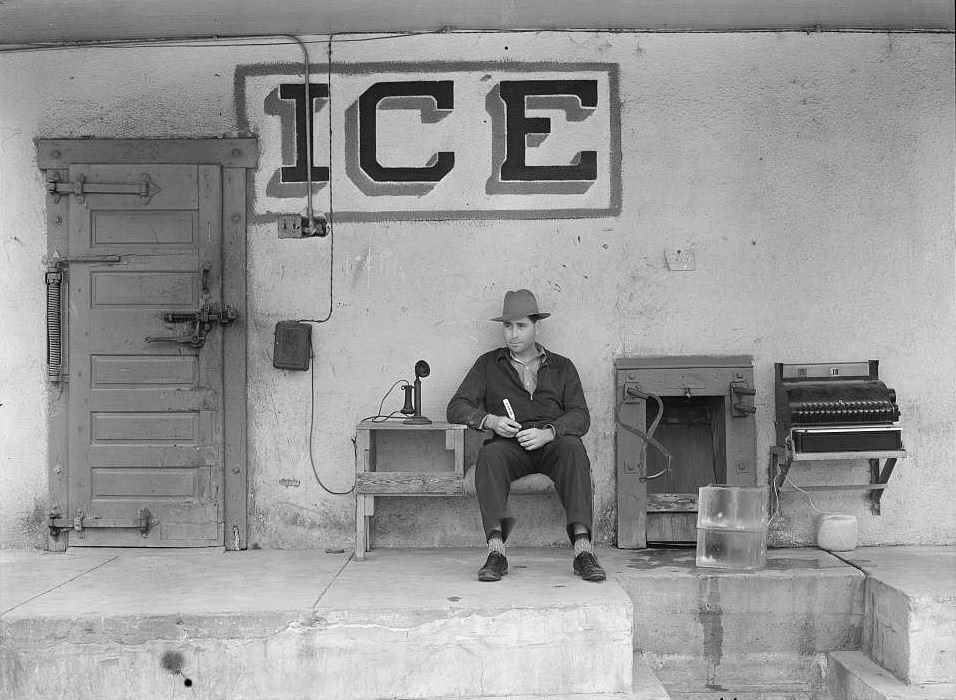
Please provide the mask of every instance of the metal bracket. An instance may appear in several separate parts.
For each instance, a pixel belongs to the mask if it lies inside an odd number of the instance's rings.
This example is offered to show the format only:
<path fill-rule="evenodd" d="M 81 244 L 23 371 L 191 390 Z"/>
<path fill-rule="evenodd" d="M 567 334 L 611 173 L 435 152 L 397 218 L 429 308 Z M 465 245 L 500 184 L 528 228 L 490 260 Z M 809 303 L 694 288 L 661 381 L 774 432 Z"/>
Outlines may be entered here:
<path fill-rule="evenodd" d="M 743 417 L 751 414 L 755 414 L 757 409 L 753 405 L 742 403 L 742 397 L 747 396 L 755 396 L 756 390 L 749 387 L 747 382 L 743 380 L 735 380 L 730 383 L 730 389 L 732 417 Z"/>
<path fill-rule="evenodd" d="M 896 465 L 897 458 L 887 458 L 881 471 L 880 467 L 880 463 L 879 459 L 869 459 L 870 475 L 870 483 L 873 485 L 887 485 L 890 477 Z M 881 499 L 884 492 L 884 488 L 875 488 L 868 492 L 868 498 L 870 502 L 871 512 L 875 515 L 881 515 Z"/>
<path fill-rule="evenodd" d="M 771 486 L 770 500 L 770 512 L 774 515 L 779 507 L 779 493 L 786 480 L 789 471 L 793 463 L 792 455 L 787 448 L 776 445 L 770 446 L 770 462 L 768 468 L 768 481 Z"/>
<path fill-rule="evenodd" d="M 798 488 L 802 491 L 829 491 L 858 490 L 865 491 L 873 515 L 881 515 L 881 499 L 897 461 L 895 456 L 886 459 L 881 470 L 879 458 L 869 458 L 870 480 L 868 484 L 813 485 L 805 484 Z M 776 512 L 779 502 L 779 495 L 795 460 L 792 445 L 788 440 L 788 445 L 784 447 L 776 445 L 770 447 L 770 463 L 768 469 L 768 480 L 771 485 L 771 511 Z"/>
<path fill-rule="evenodd" d="M 61 530 L 64 529 L 62 525 L 62 516 L 58 509 L 55 509 L 48 514 L 48 524 L 50 535 L 51 537 L 55 538 L 59 536 Z"/>
<path fill-rule="evenodd" d="M 57 537 L 62 530 L 70 529 L 78 533 L 81 538 L 85 530 L 91 528 L 137 528 L 144 538 L 149 536 L 150 529 L 159 523 L 154 519 L 150 510 L 145 507 L 140 509 L 136 519 L 115 519 L 101 518 L 87 515 L 81 510 L 77 510 L 73 518 L 64 518 L 58 510 L 52 511 L 49 515 L 49 529 L 52 537 Z"/>
<path fill-rule="evenodd" d="M 97 263 L 118 263 L 123 261 L 120 255 L 80 255 L 66 258 L 56 257 L 49 261 L 50 271 L 55 271 L 62 272 L 66 271 L 69 265 L 75 263 L 86 263 L 90 264 Z"/>
<path fill-rule="evenodd" d="M 198 348 L 203 346 L 213 323 L 217 323 L 223 326 L 228 326 L 237 320 L 239 315 L 237 310 L 230 305 L 207 304 L 193 312 L 166 312 L 163 317 L 167 323 L 193 323 L 193 328 L 191 333 L 169 336 L 147 336 L 146 343 L 165 342 L 172 342 L 189 345 Z"/>
<path fill-rule="evenodd" d="M 193 312 L 166 312 L 164 315 L 164 320 L 169 323 L 183 322 L 218 323 L 221 325 L 229 325 L 238 319 L 238 311 L 230 305 L 226 304 L 221 307 L 217 304 L 205 304 L 197 310 Z"/>
<path fill-rule="evenodd" d="M 61 181 L 59 175 L 55 171 L 48 174 L 47 185 L 47 191 L 54 197 L 54 202 L 58 203 L 61 197 L 71 194 L 75 195 L 79 204 L 86 204 L 87 195 L 96 194 L 119 195 L 130 195 L 139 196 L 141 205 L 146 206 L 152 198 L 161 190 L 150 178 L 148 174 L 141 174 L 141 182 L 127 183 L 100 183 L 88 182 L 83 174 L 78 174 L 72 183 Z"/>

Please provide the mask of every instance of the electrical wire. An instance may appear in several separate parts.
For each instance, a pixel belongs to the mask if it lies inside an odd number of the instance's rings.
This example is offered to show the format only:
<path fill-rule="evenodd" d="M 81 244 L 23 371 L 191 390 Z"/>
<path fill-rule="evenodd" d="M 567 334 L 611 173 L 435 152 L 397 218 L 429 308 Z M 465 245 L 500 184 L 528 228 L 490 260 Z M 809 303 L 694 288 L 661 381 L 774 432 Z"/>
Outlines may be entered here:
<path fill-rule="evenodd" d="M 313 204 L 312 177 L 313 156 L 312 151 L 313 144 L 310 58 L 307 46 L 299 37 L 292 35 L 283 35 L 283 37 L 298 44 L 303 52 L 304 93 L 306 105 L 306 172 L 307 194 L 307 212 L 309 232 L 313 232 L 315 224 Z M 299 319 L 300 323 L 320 324 L 331 320 L 334 306 L 333 289 L 334 267 L 334 230 L 332 226 L 333 203 L 332 198 L 332 120 L 330 116 L 329 125 L 329 213 L 326 224 L 330 241 L 329 282 L 329 310 L 324 319 Z M 315 386 L 314 353 L 310 353 L 310 410 L 309 443 L 308 447 L 310 464 L 314 477 L 321 488 L 333 495 L 346 495 L 354 491 L 356 484 L 355 479 L 348 491 L 337 491 L 329 488 L 322 482 L 315 464 L 313 448 L 313 441 L 315 417 Z M 332 106 L 331 97 L 332 90 L 331 77 L 332 43 L 334 37 L 330 36 L 328 42 L 328 94 L 327 107 L 330 115 Z"/>
<path fill-rule="evenodd" d="M 399 419 L 404 420 L 408 418 L 407 414 L 403 414 L 399 409 L 386 415 L 379 414 L 372 416 L 368 416 L 362 419 L 361 422 L 383 423 L 392 420 L 397 420 Z"/>
<path fill-rule="evenodd" d="M 308 448 L 310 464 L 314 476 L 320 487 L 328 493 L 334 495 L 347 495 L 353 492 L 356 486 L 356 482 L 354 479 L 351 487 L 345 491 L 338 491 L 331 489 L 325 485 L 319 475 L 315 464 L 313 450 L 313 442 L 315 415 L 315 370 L 314 353 L 311 353 L 310 372 L 311 395 L 310 412 L 309 441 Z"/>
<path fill-rule="evenodd" d="M 776 473 L 770 473 L 770 485 L 773 495 L 773 500 L 774 510 L 768 521 L 768 526 L 773 523 L 780 511 L 780 491 L 776 483 Z"/>
<path fill-rule="evenodd" d="M 351 38 L 338 38 L 342 43 L 397 40 L 421 36 L 449 34 L 502 34 L 506 33 L 563 34 L 573 33 L 614 34 L 715 34 L 776 33 L 917 34 L 953 34 L 951 29 L 895 29 L 845 28 L 823 29 L 817 27 L 795 28 L 768 27 L 764 28 L 691 29 L 645 28 L 587 28 L 497 29 L 456 29 L 452 27 L 442 27 L 435 30 L 414 31 L 395 33 L 367 32 L 350 32 Z M 159 45 L 193 48 L 216 48 L 281 46 L 283 42 L 259 41 L 255 40 L 284 37 L 288 35 L 258 34 L 225 34 L 190 37 L 166 37 L 108 40 L 82 40 L 63 42 L 35 42 L 0 48 L 0 53 L 11 53 L 82 48 L 105 48 L 110 49 L 141 48 Z M 306 44 L 321 43 L 325 40 L 308 40 Z"/>
<path fill-rule="evenodd" d="M 827 515 L 837 514 L 837 513 L 822 510 L 815 505 L 809 492 L 805 490 L 791 480 L 788 473 L 784 478 L 783 485 L 788 483 L 797 491 L 802 493 L 806 496 L 808 503 L 813 510 L 820 514 Z M 784 490 L 776 485 L 776 477 L 772 476 L 770 485 L 774 495 L 774 511 L 768 521 L 768 525 L 772 523 L 777 518 L 781 511 L 780 500 L 780 495 Z"/>
<path fill-rule="evenodd" d="M 309 454 L 310 464 L 315 480 L 323 490 L 333 495 L 348 495 L 354 491 L 356 484 L 354 480 L 352 486 L 346 491 L 336 491 L 326 486 L 319 475 L 314 459 L 313 450 L 314 421 L 315 413 L 315 387 L 314 354 L 311 354 L 310 372 L 311 394 L 309 442 Z M 410 385 L 406 379 L 398 379 L 389 389 L 382 398 L 376 415 L 363 418 L 362 421 L 369 421 L 377 423 L 385 422 L 391 419 L 408 417 L 398 411 L 394 411 L 386 415 L 382 414 L 384 404 L 394 389 L 400 385 L 406 386 Z M 353 447 L 357 449 L 353 438 Z"/>
<path fill-rule="evenodd" d="M 333 159 L 333 121 L 331 117 L 332 111 L 332 44 L 335 36 L 329 36 L 328 43 L 327 78 L 328 86 L 327 108 L 330 116 L 328 133 L 329 153 L 329 177 L 328 181 L 329 201 L 329 210 L 326 222 L 330 246 L 329 275 L 328 284 L 329 308 L 325 317 L 321 319 L 300 319 L 300 322 L 320 324 L 329 321 L 333 315 L 334 305 L 334 284 L 335 227 L 333 223 L 334 215 L 332 159 Z M 310 226 L 313 225 L 311 216 L 312 210 L 312 198 L 311 175 L 312 160 L 311 155 L 312 132 L 309 126 L 308 135 L 308 161 L 307 165 L 308 181 L 308 206 L 310 217 Z M 307 110 L 311 110 L 311 105 L 309 101 L 309 80 L 308 53 L 303 42 L 296 37 L 305 52 L 306 97 L 308 106 Z M 307 126 L 311 125 L 310 113 L 307 111 Z"/>
<path fill-rule="evenodd" d="M 307 47 L 299 37 L 292 35 L 288 35 L 284 37 L 298 44 L 303 53 L 304 91 L 306 110 L 305 126 L 306 132 L 306 166 L 307 198 L 307 211 L 308 233 L 311 234 L 314 230 L 313 194 L 312 189 L 312 175 L 313 159 L 312 148 L 313 144 L 312 121 L 313 107 L 311 96 L 310 56 Z"/>
<path fill-rule="evenodd" d="M 384 422 L 391 418 L 408 417 L 400 411 L 394 411 L 387 415 L 382 414 L 385 402 L 390 394 L 398 385 L 409 386 L 410 384 L 406 379 L 399 379 L 392 385 L 383 397 L 376 415 L 363 418 L 362 421 L 380 422 Z"/>
<path fill-rule="evenodd" d="M 784 480 L 784 484 L 788 483 L 797 491 L 802 493 L 806 496 L 808 503 L 813 510 L 820 514 L 832 515 L 837 513 L 822 510 L 816 507 L 809 492 L 805 490 L 791 480 L 788 473 Z M 778 496 L 778 511 L 779 509 L 779 494 Z M 778 489 L 778 494 L 781 492 Z"/>

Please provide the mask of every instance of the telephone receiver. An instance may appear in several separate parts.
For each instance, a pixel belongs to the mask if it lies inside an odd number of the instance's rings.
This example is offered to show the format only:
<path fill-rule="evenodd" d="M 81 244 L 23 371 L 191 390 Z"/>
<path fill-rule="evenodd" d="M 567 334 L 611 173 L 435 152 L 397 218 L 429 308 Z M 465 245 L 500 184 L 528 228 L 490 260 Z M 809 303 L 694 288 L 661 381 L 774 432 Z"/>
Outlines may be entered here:
<path fill-rule="evenodd" d="M 410 385 L 406 384 L 403 388 L 405 392 L 405 404 L 400 413 L 411 416 L 402 422 L 405 424 L 418 425 L 429 424 L 433 422 L 421 414 L 421 379 L 430 375 L 430 367 L 425 360 L 420 360 L 416 362 L 414 369 L 415 376 L 414 385 Z M 412 402 L 412 395 L 414 392 L 414 402 Z"/>

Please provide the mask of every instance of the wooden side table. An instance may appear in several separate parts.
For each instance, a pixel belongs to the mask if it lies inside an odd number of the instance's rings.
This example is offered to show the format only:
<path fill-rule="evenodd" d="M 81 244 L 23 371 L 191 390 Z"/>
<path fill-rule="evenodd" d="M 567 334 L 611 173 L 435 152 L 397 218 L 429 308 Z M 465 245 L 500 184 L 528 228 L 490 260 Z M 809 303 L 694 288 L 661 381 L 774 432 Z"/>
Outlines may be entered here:
<path fill-rule="evenodd" d="M 356 537 L 355 560 L 363 560 L 369 550 L 376 496 L 459 496 L 463 494 L 465 438 L 466 425 L 440 422 L 410 425 L 399 422 L 379 422 L 363 421 L 356 426 Z M 448 455 L 436 450 L 436 446 L 453 453 Z"/>

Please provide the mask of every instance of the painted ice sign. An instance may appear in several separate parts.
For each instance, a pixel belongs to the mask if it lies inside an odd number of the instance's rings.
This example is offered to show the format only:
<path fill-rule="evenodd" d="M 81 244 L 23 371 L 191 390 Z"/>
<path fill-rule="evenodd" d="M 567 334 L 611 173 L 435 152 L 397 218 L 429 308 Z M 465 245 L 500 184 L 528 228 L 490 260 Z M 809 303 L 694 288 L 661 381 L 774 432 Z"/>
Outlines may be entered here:
<path fill-rule="evenodd" d="M 612 64 L 352 64 L 334 69 L 330 77 L 326 66 L 312 66 L 308 105 L 300 64 L 239 66 L 235 77 L 241 127 L 259 135 L 260 159 L 255 178 L 255 214 L 257 218 L 304 208 L 307 175 L 311 175 L 316 210 L 329 211 L 329 197 L 334 198 L 335 220 L 577 217 L 614 215 L 620 210 L 620 153 L 616 66 Z M 306 140 L 311 126 L 311 150 Z"/>

